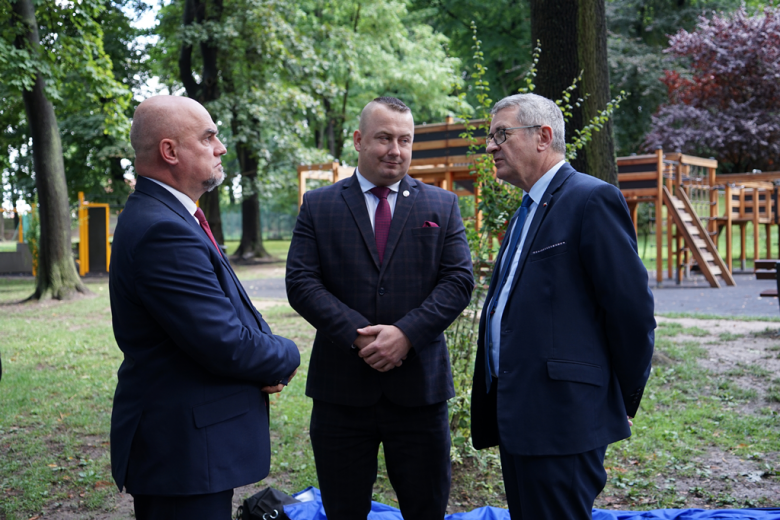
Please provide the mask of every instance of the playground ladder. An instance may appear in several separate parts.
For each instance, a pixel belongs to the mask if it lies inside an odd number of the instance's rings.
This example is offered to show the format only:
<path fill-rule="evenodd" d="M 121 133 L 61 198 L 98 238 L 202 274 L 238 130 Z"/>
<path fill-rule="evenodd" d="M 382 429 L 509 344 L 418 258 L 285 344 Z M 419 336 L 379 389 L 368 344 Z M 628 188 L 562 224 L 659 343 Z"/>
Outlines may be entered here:
<path fill-rule="evenodd" d="M 674 196 L 667 187 L 663 185 L 663 192 L 664 202 L 686 244 L 692 253 L 701 271 L 707 279 L 712 287 L 721 287 L 716 276 L 721 276 L 727 285 L 734 286 L 735 282 L 729 270 L 726 266 L 709 234 L 696 214 L 683 188 L 678 190 Z"/>

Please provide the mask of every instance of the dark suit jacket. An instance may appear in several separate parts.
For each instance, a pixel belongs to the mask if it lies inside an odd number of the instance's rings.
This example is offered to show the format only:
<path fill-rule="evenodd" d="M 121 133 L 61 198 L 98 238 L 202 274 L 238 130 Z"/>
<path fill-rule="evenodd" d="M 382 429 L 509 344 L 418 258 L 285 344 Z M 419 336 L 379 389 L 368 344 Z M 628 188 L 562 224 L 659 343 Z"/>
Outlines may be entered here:
<path fill-rule="evenodd" d="M 151 181 L 139 176 L 134 193 L 129 198 L 118 223 L 114 237 L 110 271 L 110 295 L 115 338 L 125 357 L 119 370 L 111 423 L 112 474 L 119 488 L 135 494 L 182 495 L 214 493 L 261 480 L 268 474 L 270 458 L 267 397 L 259 388 L 289 376 L 299 364 L 299 353 L 293 341 L 274 335 L 253 306 L 226 260 L 221 256 L 197 222 L 171 193 Z"/>
<path fill-rule="evenodd" d="M 616 187 L 574 170 L 567 162 L 556 174 L 538 206 L 530 226 L 501 323 L 500 355 L 497 391 L 486 393 L 484 329 L 486 316 L 482 315 L 472 394 L 472 431 L 474 447 L 483 448 L 501 443 L 511 454 L 531 456 L 582 453 L 630 436 L 626 415 L 635 416 L 649 374 L 654 342 L 654 302 L 645 269 L 636 252 L 635 232 L 623 197 Z M 485 302 L 493 297 L 498 276 L 494 276 Z M 505 255 L 502 247 L 498 259 Z"/>
<path fill-rule="evenodd" d="M 415 406 L 443 402 L 454 395 L 448 355 L 443 332 L 468 304 L 473 287 L 472 264 L 456 195 L 405 176 L 400 185 L 383 263 L 379 265 L 378 254 L 364 196 L 356 177 L 352 176 L 333 185 L 306 193 L 294 232 L 287 263 L 287 291 L 290 304 L 317 329 L 307 381 L 307 396 L 331 403 L 364 407 L 376 403 L 383 395 L 398 405 Z M 395 325 L 405 333 L 414 348 L 401 366 L 382 374 L 368 366 L 352 347 L 358 329 L 371 324 Z M 435 222 L 440 227 L 422 227 L 426 221 Z"/>

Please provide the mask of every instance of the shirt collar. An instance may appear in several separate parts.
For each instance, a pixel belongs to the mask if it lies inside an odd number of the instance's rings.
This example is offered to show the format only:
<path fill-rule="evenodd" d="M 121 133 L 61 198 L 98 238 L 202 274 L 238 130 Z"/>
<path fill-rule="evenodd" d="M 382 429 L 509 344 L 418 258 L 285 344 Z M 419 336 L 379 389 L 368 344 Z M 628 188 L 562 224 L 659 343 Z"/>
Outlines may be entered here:
<path fill-rule="evenodd" d="M 192 199 L 183 193 L 168 185 L 158 180 L 149 177 L 145 177 L 149 180 L 159 185 L 164 188 L 177 198 L 182 204 L 189 213 L 194 216 L 197 209 L 196 203 L 192 201 Z"/>
<path fill-rule="evenodd" d="M 361 187 L 362 192 L 366 192 L 369 191 L 376 186 L 364 177 L 356 168 L 355 170 L 355 174 Z M 395 183 L 387 186 L 390 190 L 397 193 L 400 187 L 401 179 Z"/>
<path fill-rule="evenodd" d="M 535 203 L 539 202 L 546 191 L 550 183 L 559 169 L 566 161 L 562 160 L 556 164 L 541 177 L 532 187 L 528 194 Z"/>

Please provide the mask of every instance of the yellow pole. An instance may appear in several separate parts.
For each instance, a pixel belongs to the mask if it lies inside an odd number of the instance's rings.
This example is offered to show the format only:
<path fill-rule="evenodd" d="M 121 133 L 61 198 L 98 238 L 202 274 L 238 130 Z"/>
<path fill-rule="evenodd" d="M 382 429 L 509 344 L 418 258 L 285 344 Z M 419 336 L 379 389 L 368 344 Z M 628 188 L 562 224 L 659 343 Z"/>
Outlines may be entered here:
<path fill-rule="evenodd" d="M 110 236 L 110 206 L 106 204 L 105 208 L 106 222 L 105 221 L 106 231 L 106 272 L 109 272 L 111 251 Z"/>
<path fill-rule="evenodd" d="M 37 276 L 37 258 L 33 257 L 32 260 L 32 274 L 34 277 Z M 33 214 L 36 208 L 36 204 L 32 202 L 31 207 L 31 211 L 30 216 L 31 220 L 33 218 Z M 40 250 L 40 238 L 39 236 L 38 251 Z"/>
<path fill-rule="evenodd" d="M 298 204 L 299 210 L 302 205 L 303 197 L 306 191 L 306 183 L 305 168 L 299 165 L 297 169 L 298 171 Z"/>
<path fill-rule="evenodd" d="M 79 203 L 78 208 L 79 236 L 79 272 L 80 276 L 84 276 L 89 272 L 88 257 L 88 228 L 87 211 L 85 207 L 84 193 L 79 191 L 78 196 Z"/>

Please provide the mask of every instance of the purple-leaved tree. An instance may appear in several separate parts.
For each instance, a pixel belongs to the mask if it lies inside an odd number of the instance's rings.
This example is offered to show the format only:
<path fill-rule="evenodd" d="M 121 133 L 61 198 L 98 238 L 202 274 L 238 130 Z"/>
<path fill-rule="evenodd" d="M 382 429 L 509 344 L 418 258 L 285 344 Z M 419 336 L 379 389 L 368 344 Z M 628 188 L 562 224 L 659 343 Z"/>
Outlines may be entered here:
<path fill-rule="evenodd" d="M 645 138 L 645 148 L 650 151 L 658 147 L 718 159 L 723 172 L 743 172 L 758 169 L 766 171 L 780 169 L 780 8 L 767 7 L 762 13 L 749 17 L 744 7 L 729 15 L 716 15 L 710 20 L 702 17 L 693 33 L 682 30 L 670 38 L 669 47 L 665 52 L 688 61 L 688 71 L 667 71 L 661 80 L 668 88 L 669 101 L 652 118 L 651 130 Z"/>

